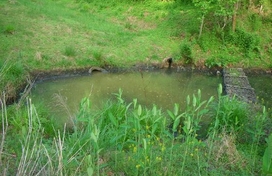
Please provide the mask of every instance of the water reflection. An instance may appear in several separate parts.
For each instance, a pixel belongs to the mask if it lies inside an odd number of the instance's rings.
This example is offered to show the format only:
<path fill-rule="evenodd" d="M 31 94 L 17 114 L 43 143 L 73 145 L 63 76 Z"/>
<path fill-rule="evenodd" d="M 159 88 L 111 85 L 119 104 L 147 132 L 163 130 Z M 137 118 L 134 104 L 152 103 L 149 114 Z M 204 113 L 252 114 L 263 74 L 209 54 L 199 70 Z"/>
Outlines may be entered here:
<path fill-rule="evenodd" d="M 248 79 L 251 85 L 255 90 L 256 96 L 257 94 L 258 102 L 264 105 L 271 111 L 272 107 L 272 76 L 270 75 L 250 75 L 249 74 Z"/>

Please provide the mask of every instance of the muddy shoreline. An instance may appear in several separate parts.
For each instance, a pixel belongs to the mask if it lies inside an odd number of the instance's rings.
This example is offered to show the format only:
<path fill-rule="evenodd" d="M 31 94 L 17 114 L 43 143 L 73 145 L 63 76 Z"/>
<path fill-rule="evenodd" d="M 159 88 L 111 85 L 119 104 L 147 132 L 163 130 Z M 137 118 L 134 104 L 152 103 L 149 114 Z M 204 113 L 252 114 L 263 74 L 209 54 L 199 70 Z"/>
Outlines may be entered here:
<path fill-rule="evenodd" d="M 87 66 L 89 67 L 84 67 L 68 69 L 43 70 L 34 70 L 29 73 L 31 77 L 32 81 L 38 82 L 46 80 L 62 78 L 68 77 L 81 76 L 90 75 L 89 70 L 92 66 Z M 165 67 L 161 67 L 160 65 L 151 65 L 140 64 L 130 67 L 118 67 L 112 66 L 100 67 L 105 70 L 109 73 L 124 72 L 138 72 L 161 71 L 169 69 L 169 68 Z M 170 69 L 174 72 L 194 72 L 203 73 L 211 75 L 217 75 L 219 72 L 221 75 L 223 68 L 221 67 L 216 67 L 210 68 L 201 66 L 197 67 L 198 66 L 182 65 L 178 65 L 176 66 L 172 66 Z M 244 72 L 249 75 L 271 75 L 272 77 L 272 70 L 267 70 L 256 68 L 243 68 Z"/>
<path fill-rule="evenodd" d="M 109 73 L 124 72 L 140 72 L 159 71 L 163 71 L 171 69 L 172 72 L 193 72 L 206 74 L 211 75 L 221 75 L 223 68 L 219 67 L 208 68 L 204 66 L 184 65 L 174 65 L 170 68 L 167 68 L 167 66 L 163 66 L 163 68 L 161 64 L 137 64 L 130 67 L 124 67 L 106 66 L 101 68 Z M 40 70 L 34 70 L 29 73 L 30 79 L 33 85 L 38 82 L 41 82 L 46 80 L 50 80 L 63 78 L 83 76 L 90 75 L 89 70 L 92 66 L 87 66 L 89 67 L 85 67 L 66 69 Z M 31 89 L 30 83 L 26 81 L 26 82 L 19 86 L 16 92 L 16 95 L 6 95 L 7 99 L 6 100 L 6 104 L 9 105 L 17 102 L 22 98 L 23 94 L 28 92 L 26 88 Z M 244 72 L 249 75 L 272 75 L 272 70 L 267 70 L 256 68 L 243 68 Z"/>

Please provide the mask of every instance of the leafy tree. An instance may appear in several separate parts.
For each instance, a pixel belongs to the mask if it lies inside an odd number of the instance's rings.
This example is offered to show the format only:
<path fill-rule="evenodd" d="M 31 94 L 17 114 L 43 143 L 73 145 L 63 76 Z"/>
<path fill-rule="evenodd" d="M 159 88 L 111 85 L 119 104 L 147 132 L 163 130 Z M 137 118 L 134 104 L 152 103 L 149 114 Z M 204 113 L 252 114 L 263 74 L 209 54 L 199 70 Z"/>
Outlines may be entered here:
<path fill-rule="evenodd" d="M 214 19 L 216 24 L 223 30 L 224 30 L 227 25 L 232 21 L 232 27 L 233 31 L 235 31 L 236 25 L 236 15 L 238 10 L 239 4 L 239 0 L 193 0 L 193 4 L 201 10 L 201 22 L 199 32 L 199 38 L 200 38 L 202 33 L 204 24 L 205 22 L 205 17 L 210 13 L 217 18 Z"/>
<path fill-rule="evenodd" d="M 214 0 L 193 0 L 193 4 L 201 10 L 201 22 L 199 30 L 199 38 L 201 37 L 203 29 L 205 18 L 208 13 L 211 12 L 212 8 L 213 9 Z"/>

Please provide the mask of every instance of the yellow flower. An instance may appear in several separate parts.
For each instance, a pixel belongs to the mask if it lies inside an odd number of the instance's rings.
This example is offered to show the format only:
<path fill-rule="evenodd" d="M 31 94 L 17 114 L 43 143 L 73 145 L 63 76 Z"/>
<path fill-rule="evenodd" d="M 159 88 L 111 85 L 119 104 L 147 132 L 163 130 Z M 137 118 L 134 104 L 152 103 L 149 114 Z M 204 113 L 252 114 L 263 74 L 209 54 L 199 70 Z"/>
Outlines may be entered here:
<path fill-rule="evenodd" d="M 161 161 L 162 159 L 162 158 L 157 156 L 156 159 L 157 161 Z"/>
<path fill-rule="evenodd" d="M 136 145 L 133 149 L 133 152 L 136 153 L 137 152 L 137 148 Z"/>
<path fill-rule="evenodd" d="M 138 164 L 137 163 L 136 167 L 138 170 L 141 165 L 139 164 Z"/>

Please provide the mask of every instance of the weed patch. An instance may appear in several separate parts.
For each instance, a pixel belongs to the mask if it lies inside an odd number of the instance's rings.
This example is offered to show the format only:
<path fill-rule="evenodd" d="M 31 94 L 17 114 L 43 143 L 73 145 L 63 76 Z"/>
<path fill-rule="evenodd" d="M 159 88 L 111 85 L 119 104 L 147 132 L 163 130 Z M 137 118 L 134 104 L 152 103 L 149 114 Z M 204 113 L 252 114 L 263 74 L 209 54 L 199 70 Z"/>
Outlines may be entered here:
<path fill-rule="evenodd" d="M 71 57 L 76 56 L 76 49 L 72 46 L 66 46 L 63 53 L 65 54 L 63 55 L 70 56 Z"/>

